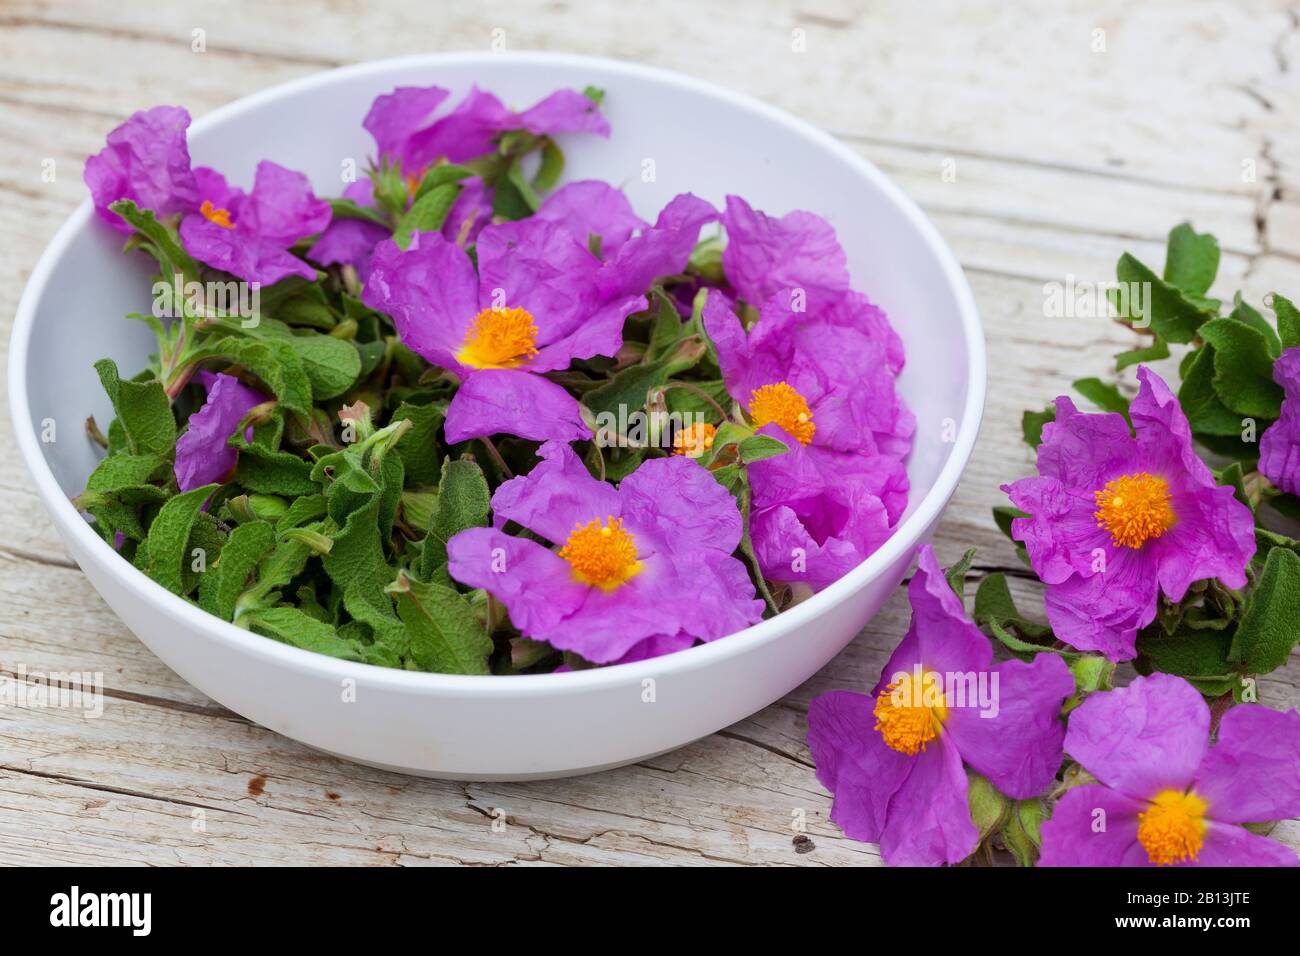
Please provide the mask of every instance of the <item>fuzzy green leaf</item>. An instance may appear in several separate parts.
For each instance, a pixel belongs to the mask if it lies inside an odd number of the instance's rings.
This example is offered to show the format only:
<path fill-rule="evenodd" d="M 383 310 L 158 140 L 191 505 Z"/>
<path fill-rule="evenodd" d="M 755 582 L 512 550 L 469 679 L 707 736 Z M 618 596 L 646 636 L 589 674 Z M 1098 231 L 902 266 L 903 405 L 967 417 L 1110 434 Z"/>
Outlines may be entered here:
<path fill-rule="evenodd" d="M 1283 396 L 1282 388 L 1272 380 L 1273 358 L 1270 353 L 1267 339 L 1258 329 L 1230 318 L 1218 318 L 1205 323 L 1200 329 L 1201 336 L 1213 349 L 1214 368 L 1213 387 L 1223 405 L 1240 415 L 1272 419 L 1278 417 Z"/>
<path fill-rule="evenodd" d="M 295 607 L 283 606 L 250 611 L 243 619 L 244 625 L 254 632 L 302 649 L 345 660 L 360 661 L 366 660 L 357 646 L 341 637 L 335 628 Z"/>
<path fill-rule="evenodd" d="M 129 452 L 134 455 L 155 455 L 169 458 L 173 457 L 177 434 L 177 428 L 169 400 L 160 382 L 155 379 L 142 382 L 121 380 L 115 363 L 110 359 L 102 359 L 94 364 L 100 380 L 114 407 Z"/>
<path fill-rule="evenodd" d="M 410 634 L 410 656 L 419 669 L 432 672 L 458 674 L 489 674 L 488 661 L 493 645 L 483 626 L 465 597 L 454 589 L 437 583 L 424 583 L 401 571 L 387 591 L 396 598 L 398 614 Z"/>
<path fill-rule="evenodd" d="M 1164 280 L 1188 293 L 1198 296 L 1205 294 L 1213 283 L 1219 267 L 1220 253 L 1218 241 L 1212 234 L 1197 234 L 1188 222 L 1175 227 L 1169 234 L 1164 275 Z"/>
<path fill-rule="evenodd" d="M 1283 348 L 1291 348 L 1300 346 L 1300 312 L 1290 300 L 1274 292 L 1271 297 L 1271 306 L 1275 312 L 1280 340 Z"/>
<path fill-rule="evenodd" d="M 234 528 L 220 554 L 219 560 L 203 575 L 199 587 L 199 604 L 208 612 L 227 621 L 233 620 L 237 600 L 263 557 L 275 546 L 276 540 L 273 527 L 267 521 L 253 521 Z"/>
<path fill-rule="evenodd" d="M 187 545 L 203 504 L 219 486 L 214 483 L 177 495 L 164 504 L 150 526 L 147 539 L 148 562 L 143 571 L 151 578 L 174 593 L 183 594 L 185 590 L 183 566 L 188 562 Z"/>
<path fill-rule="evenodd" d="M 1263 570 L 1247 604 L 1232 641 L 1228 656 L 1230 661 L 1242 663 L 1248 672 L 1261 674 L 1271 672 L 1286 663 L 1300 638 L 1300 555 L 1286 547 L 1273 547 L 1268 553 Z"/>
<path fill-rule="evenodd" d="M 422 194 L 402 216 L 393 235 L 393 241 L 403 250 L 408 249 L 413 234 L 417 232 L 437 232 L 441 229 L 452 206 L 461 192 L 461 187 L 454 183 L 445 183 Z"/>

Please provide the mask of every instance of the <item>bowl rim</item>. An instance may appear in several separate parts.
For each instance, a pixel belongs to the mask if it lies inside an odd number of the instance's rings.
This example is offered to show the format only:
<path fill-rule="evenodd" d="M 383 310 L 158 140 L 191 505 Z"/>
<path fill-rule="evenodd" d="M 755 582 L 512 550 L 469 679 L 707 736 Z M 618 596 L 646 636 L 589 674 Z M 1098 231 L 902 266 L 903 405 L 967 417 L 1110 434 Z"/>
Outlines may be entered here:
<path fill-rule="evenodd" d="M 959 305 L 959 317 L 968 357 L 966 403 L 951 451 L 932 487 L 883 545 L 853 570 L 795 607 L 731 635 L 664 656 L 626 664 L 560 673 L 521 675 L 460 675 L 410 671 L 339 659 L 298 648 L 258 635 L 211 615 L 158 584 L 120 557 L 82 518 L 58 484 L 38 442 L 28 403 L 26 366 L 35 314 L 57 261 L 93 214 L 91 200 L 84 201 L 61 226 L 40 256 L 20 299 L 11 336 L 8 366 L 10 410 L 18 446 L 34 484 L 57 529 L 134 598 L 225 647 L 270 663 L 325 677 L 363 681 L 369 686 L 453 696 L 528 697 L 601 690 L 706 667 L 767 643 L 812 622 L 879 576 L 886 568 L 915 549 L 949 501 L 973 452 L 984 408 L 987 371 L 985 341 L 973 293 L 954 255 L 921 208 L 876 166 L 827 133 L 800 118 L 747 95 L 666 69 L 602 57 L 539 51 L 426 53 L 364 62 L 312 74 L 250 94 L 210 112 L 191 124 L 196 133 L 291 94 L 397 68 L 512 63 L 548 67 L 587 68 L 648 80 L 708 97 L 772 122 L 838 156 L 894 203 L 918 232 L 937 261 Z"/>

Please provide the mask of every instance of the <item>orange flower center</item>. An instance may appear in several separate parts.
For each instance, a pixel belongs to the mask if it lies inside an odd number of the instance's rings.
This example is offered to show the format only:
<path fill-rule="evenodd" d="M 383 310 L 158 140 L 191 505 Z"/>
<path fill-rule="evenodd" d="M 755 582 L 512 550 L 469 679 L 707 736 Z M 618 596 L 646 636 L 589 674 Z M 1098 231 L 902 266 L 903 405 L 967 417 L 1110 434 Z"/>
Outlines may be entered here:
<path fill-rule="evenodd" d="M 713 447 L 717 428 L 708 422 L 694 422 L 688 427 L 680 430 L 673 436 L 673 454 L 697 458 L 701 457 Z"/>
<path fill-rule="evenodd" d="M 873 712 L 876 719 L 875 730 L 880 732 L 884 741 L 891 749 L 910 756 L 925 750 L 928 743 L 938 736 L 947 715 L 947 709 L 939 676 L 931 671 L 922 671 L 919 681 L 915 673 L 903 675 L 885 687 L 877 697 Z"/>
<path fill-rule="evenodd" d="M 484 309 L 471 322 L 463 344 L 456 357 L 462 364 L 477 368 L 513 368 L 518 367 L 537 354 L 536 341 L 538 330 L 532 315 L 524 309 L 511 308 L 507 309 Z"/>
<path fill-rule="evenodd" d="M 789 384 L 783 381 L 778 383 L 763 386 L 753 391 L 749 405 L 749 412 L 756 429 L 770 423 L 777 424 L 804 445 L 811 443 L 815 429 L 810 408 L 805 398 Z"/>
<path fill-rule="evenodd" d="M 209 200 L 204 200 L 201 205 L 200 212 L 205 218 L 221 227 L 232 230 L 234 226 L 230 218 L 230 213 L 228 209 L 215 207 L 213 203 Z"/>
<path fill-rule="evenodd" d="M 570 564 L 576 579 L 607 591 L 616 589 L 641 570 L 633 535 L 623 529 L 621 519 L 607 517 L 604 523 L 597 519 L 575 527 L 558 554 Z"/>
<path fill-rule="evenodd" d="M 1150 861 L 1157 865 L 1170 865 L 1185 861 L 1195 861 L 1203 844 L 1203 837 L 1206 827 L 1204 815 L 1208 805 L 1197 794 L 1170 789 L 1155 795 L 1149 807 L 1138 815 L 1138 840 L 1146 851 Z"/>
<path fill-rule="evenodd" d="M 1159 537 L 1175 524 L 1176 516 L 1171 505 L 1171 494 L 1167 483 L 1164 479 L 1146 472 L 1140 472 L 1115 478 L 1093 494 L 1098 509 L 1095 514 L 1099 527 L 1109 531 L 1116 547 L 1139 548 L 1150 539 Z"/>

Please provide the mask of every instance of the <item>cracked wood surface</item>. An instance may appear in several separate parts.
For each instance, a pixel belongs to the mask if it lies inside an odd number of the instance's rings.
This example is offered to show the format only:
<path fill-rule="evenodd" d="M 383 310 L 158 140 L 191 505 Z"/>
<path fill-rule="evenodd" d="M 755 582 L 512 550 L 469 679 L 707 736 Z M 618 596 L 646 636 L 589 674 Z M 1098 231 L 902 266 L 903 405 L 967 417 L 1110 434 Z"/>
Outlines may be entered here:
<path fill-rule="evenodd" d="M 313 0 L 272 5 L 243 0 L 154 4 L 9 0 L 0 6 L 0 327 L 5 343 L 19 295 L 41 250 L 84 194 L 80 163 L 128 113 L 161 102 L 183 103 L 197 116 L 255 90 L 339 64 L 416 52 L 486 48 L 498 28 L 509 48 L 555 49 L 625 58 L 671 68 L 756 96 L 828 129 L 882 168 L 925 208 L 960 258 L 974 288 L 994 358 L 980 445 L 935 540 L 945 564 L 971 545 L 980 547 L 976 575 L 1018 563 L 988 517 L 1000 484 L 1027 472 L 1032 462 L 1018 435 L 1021 410 L 1043 405 L 1079 375 L 1107 375 L 1113 353 L 1130 345 L 1130 335 L 1104 321 L 1043 318 L 1044 282 L 1109 279 L 1121 251 L 1159 263 L 1166 229 L 1185 218 L 1218 235 L 1225 250 L 1216 295 L 1300 292 L 1300 10 L 1288 3 L 1092 0 L 1044 5 L 991 2 L 838 2 L 474 3 L 441 5 Z M 725 731 L 640 765 L 575 779 L 521 784 L 463 784 L 409 778 L 329 758 L 252 724 L 191 688 L 154 658 L 107 609 L 61 547 L 14 455 L 0 457 L 0 672 L 103 672 L 106 692 L 102 717 L 92 720 L 65 709 L 0 709 L 0 858 L 9 863 L 615 864 L 877 864 L 877 848 L 845 839 L 828 819 L 831 800 L 816 780 L 804 738 L 807 703 L 825 689 L 869 687 L 907 624 L 902 590 L 838 658 L 787 698 Z M 1300 663 L 1261 680 L 1263 702 L 1282 708 L 1300 703 Z M 1300 847 L 1300 821 L 1284 821 L 1273 836 Z M 191 53 L 192 30 L 206 30 L 207 52 Z M 795 29 L 805 31 L 807 53 L 791 52 Z M 42 182 L 42 161 L 56 161 L 56 182 Z M 1025 580 L 1015 579 L 1018 597 L 1034 599 Z M 13 447 L 7 410 L 0 440 Z"/>

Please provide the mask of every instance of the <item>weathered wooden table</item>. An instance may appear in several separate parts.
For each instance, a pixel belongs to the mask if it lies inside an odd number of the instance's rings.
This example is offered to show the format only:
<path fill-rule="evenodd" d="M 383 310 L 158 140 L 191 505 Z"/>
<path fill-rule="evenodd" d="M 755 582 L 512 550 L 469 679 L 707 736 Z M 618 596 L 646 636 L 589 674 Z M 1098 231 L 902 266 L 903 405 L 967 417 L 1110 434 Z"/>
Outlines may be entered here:
<path fill-rule="evenodd" d="M 19 295 L 41 249 L 84 195 L 82 162 L 129 112 L 161 102 L 182 103 L 197 115 L 266 86 L 340 64 L 407 53 L 489 47 L 559 49 L 644 61 L 744 91 L 829 129 L 882 168 L 920 202 L 956 251 L 976 292 L 992 353 L 988 406 L 978 450 L 935 542 L 944 562 L 978 544 L 977 571 L 1019 567 L 988 515 L 1001 483 L 1027 472 L 1032 458 L 1018 436 L 1021 410 L 1041 406 L 1082 375 L 1105 375 L 1131 335 L 1102 319 L 1045 318 L 1044 283 L 1109 280 L 1121 251 L 1159 264 L 1166 230 L 1185 218 L 1218 235 L 1225 252 L 1216 295 L 1242 287 L 1254 302 L 1274 288 L 1300 296 L 1300 10 L 1279 0 L 1030 3 L 966 2 L 654 2 L 368 3 L 346 0 L 132 3 L 7 0 L 0 6 L 0 317 L 4 342 Z M 831 800 L 816 781 L 804 739 L 806 705 L 820 691 L 869 686 L 907 625 L 902 590 L 859 638 L 815 679 L 761 713 L 694 745 L 639 765 L 577 779 L 516 785 L 447 783 L 404 777 L 328 758 L 252 724 L 193 690 L 154 658 L 107 609 L 58 542 L 14 452 L 8 413 L 0 419 L 0 560 L 0 667 L 9 672 L 102 671 L 108 689 L 102 718 L 91 720 L 65 709 L 0 708 L 0 861 L 8 863 L 456 863 L 877 863 L 876 847 L 847 840 L 827 818 Z M 1261 698 L 1275 707 L 1297 705 L 1300 663 L 1261 681 Z M 1274 836 L 1300 846 L 1300 821 L 1287 821 Z"/>

